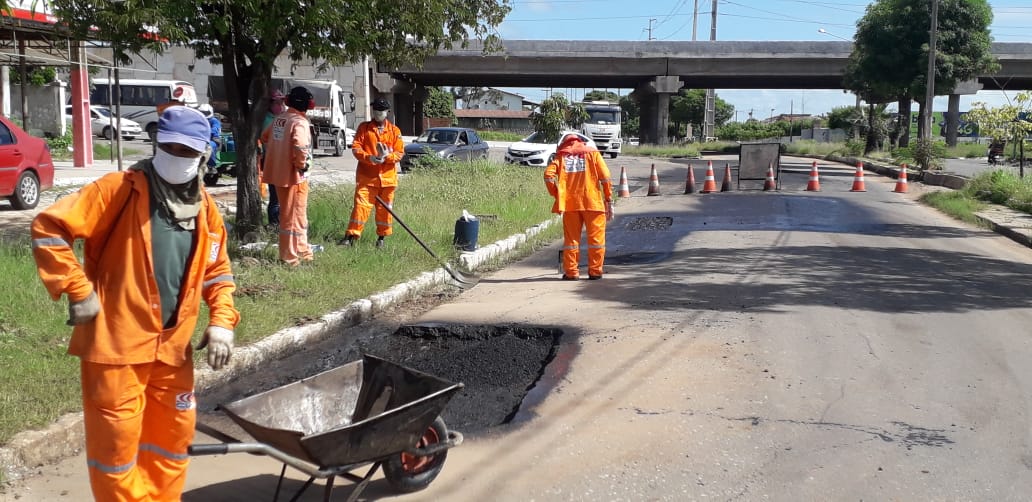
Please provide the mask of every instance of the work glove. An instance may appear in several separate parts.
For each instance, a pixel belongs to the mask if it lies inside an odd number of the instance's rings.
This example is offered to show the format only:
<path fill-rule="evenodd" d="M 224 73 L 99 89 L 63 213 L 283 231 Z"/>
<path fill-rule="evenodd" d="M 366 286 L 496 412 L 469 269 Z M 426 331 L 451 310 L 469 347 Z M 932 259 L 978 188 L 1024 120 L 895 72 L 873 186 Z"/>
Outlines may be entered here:
<path fill-rule="evenodd" d="M 385 163 L 384 162 L 384 157 L 382 156 L 370 156 L 369 159 L 373 164 L 377 164 L 377 165 Z"/>
<path fill-rule="evenodd" d="M 207 347 L 207 361 L 210 367 L 215 370 L 219 370 L 229 362 L 233 348 L 234 332 L 229 329 L 213 325 L 209 325 L 206 329 L 199 344 L 195 347 L 197 351 Z"/>
<path fill-rule="evenodd" d="M 100 310 L 100 304 L 99 299 L 95 292 L 91 292 L 88 297 L 83 300 L 76 302 L 69 301 L 69 317 L 65 324 L 72 326 L 85 324 L 93 320 L 98 314 Z"/>
<path fill-rule="evenodd" d="M 614 217 L 613 205 L 612 201 L 605 201 L 605 214 L 607 222 L 612 221 Z"/>

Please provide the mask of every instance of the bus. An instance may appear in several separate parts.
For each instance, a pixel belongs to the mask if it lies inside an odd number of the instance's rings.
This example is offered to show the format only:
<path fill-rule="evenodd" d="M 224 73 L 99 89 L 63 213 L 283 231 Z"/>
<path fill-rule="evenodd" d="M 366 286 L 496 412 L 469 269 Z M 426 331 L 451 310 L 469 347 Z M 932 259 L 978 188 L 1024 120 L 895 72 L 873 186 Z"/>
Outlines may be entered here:
<path fill-rule="evenodd" d="M 180 96 L 187 105 L 197 105 L 197 95 L 193 84 L 185 81 L 173 80 L 119 79 L 119 86 L 121 90 L 120 111 L 121 116 L 139 123 L 152 140 L 156 135 L 158 118 L 156 106 L 171 101 L 173 96 Z M 90 104 L 108 107 L 114 114 L 115 108 L 112 104 L 112 98 L 115 94 L 108 79 L 94 79 L 90 95 Z"/>

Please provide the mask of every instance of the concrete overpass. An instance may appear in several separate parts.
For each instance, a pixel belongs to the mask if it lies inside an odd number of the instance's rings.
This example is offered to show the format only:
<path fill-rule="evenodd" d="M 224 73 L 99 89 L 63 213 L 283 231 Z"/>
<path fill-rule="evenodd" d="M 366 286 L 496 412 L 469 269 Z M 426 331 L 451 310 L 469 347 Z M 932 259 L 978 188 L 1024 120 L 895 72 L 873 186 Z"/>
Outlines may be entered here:
<path fill-rule="evenodd" d="M 480 43 L 473 43 L 466 49 L 444 50 L 426 60 L 423 65 L 394 68 L 379 67 L 373 85 L 382 94 L 395 94 L 399 111 L 416 110 L 413 117 L 399 117 L 399 122 L 419 123 L 420 106 L 405 106 L 421 104 L 423 94 L 418 90 L 428 86 L 475 86 L 609 88 L 633 88 L 641 104 L 642 137 L 651 142 L 665 141 L 669 96 L 682 88 L 793 89 L 842 89 L 841 77 L 854 44 L 842 41 L 698 41 L 694 42 L 624 41 L 506 40 L 502 51 L 484 56 Z M 992 51 L 1001 64 L 1000 72 L 976 78 L 984 90 L 1032 90 L 1032 43 L 994 43 Z M 951 99 L 951 108 L 959 105 L 959 99 Z"/>

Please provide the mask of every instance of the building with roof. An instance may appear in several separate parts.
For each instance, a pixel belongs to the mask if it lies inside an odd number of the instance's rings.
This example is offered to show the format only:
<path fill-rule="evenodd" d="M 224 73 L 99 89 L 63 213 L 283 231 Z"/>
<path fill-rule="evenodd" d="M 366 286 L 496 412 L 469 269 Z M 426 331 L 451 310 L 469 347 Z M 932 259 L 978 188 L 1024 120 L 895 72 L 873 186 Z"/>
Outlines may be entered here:
<path fill-rule="evenodd" d="M 524 110 L 502 110 L 480 109 L 456 109 L 455 113 L 457 125 L 461 127 L 466 127 L 479 130 L 493 130 L 517 132 L 532 132 L 533 128 L 530 119 L 531 112 Z"/>

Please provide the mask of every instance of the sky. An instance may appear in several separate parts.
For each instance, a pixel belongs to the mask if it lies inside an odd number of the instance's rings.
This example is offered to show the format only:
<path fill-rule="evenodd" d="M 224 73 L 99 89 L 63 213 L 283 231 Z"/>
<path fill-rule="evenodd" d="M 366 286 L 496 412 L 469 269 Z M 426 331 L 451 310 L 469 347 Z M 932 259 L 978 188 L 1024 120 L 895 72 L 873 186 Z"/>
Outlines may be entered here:
<path fill-rule="evenodd" d="M 698 19 L 695 29 L 696 40 L 710 40 L 712 0 L 512 0 L 513 9 L 497 30 L 502 39 L 554 40 L 691 41 L 693 37 L 693 13 L 698 3 Z M 858 20 L 862 17 L 869 2 L 858 0 L 717 0 L 716 39 L 724 41 L 753 41 L 852 40 Z M 754 90 L 716 89 L 717 96 L 735 107 L 738 121 L 747 120 L 750 109 L 758 120 L 787 113 L 823 114 L 835 107 L 855 105 L 855 95 L 838 90 Z M 995 42 L 1032 42 L 1032 0 L 1000 0 L 989 2 L 994 12 L 994 21 L 990 28 Z M 1004 104 L 1015 92 L 982 91 L 975 95 L 961 96 L 961 110 L 966 111 L 975 100 L 994 106 Z M 589 89 L 502 88 L 537 101 L 544 99 L 549 92 L 561 92 L 578 100 Z M 947 97 L 937 97 L 934 104 L 935 111 L 946 111 Z M 630 89 L 620 90 L 621 95 L 628 93 Z"/>

